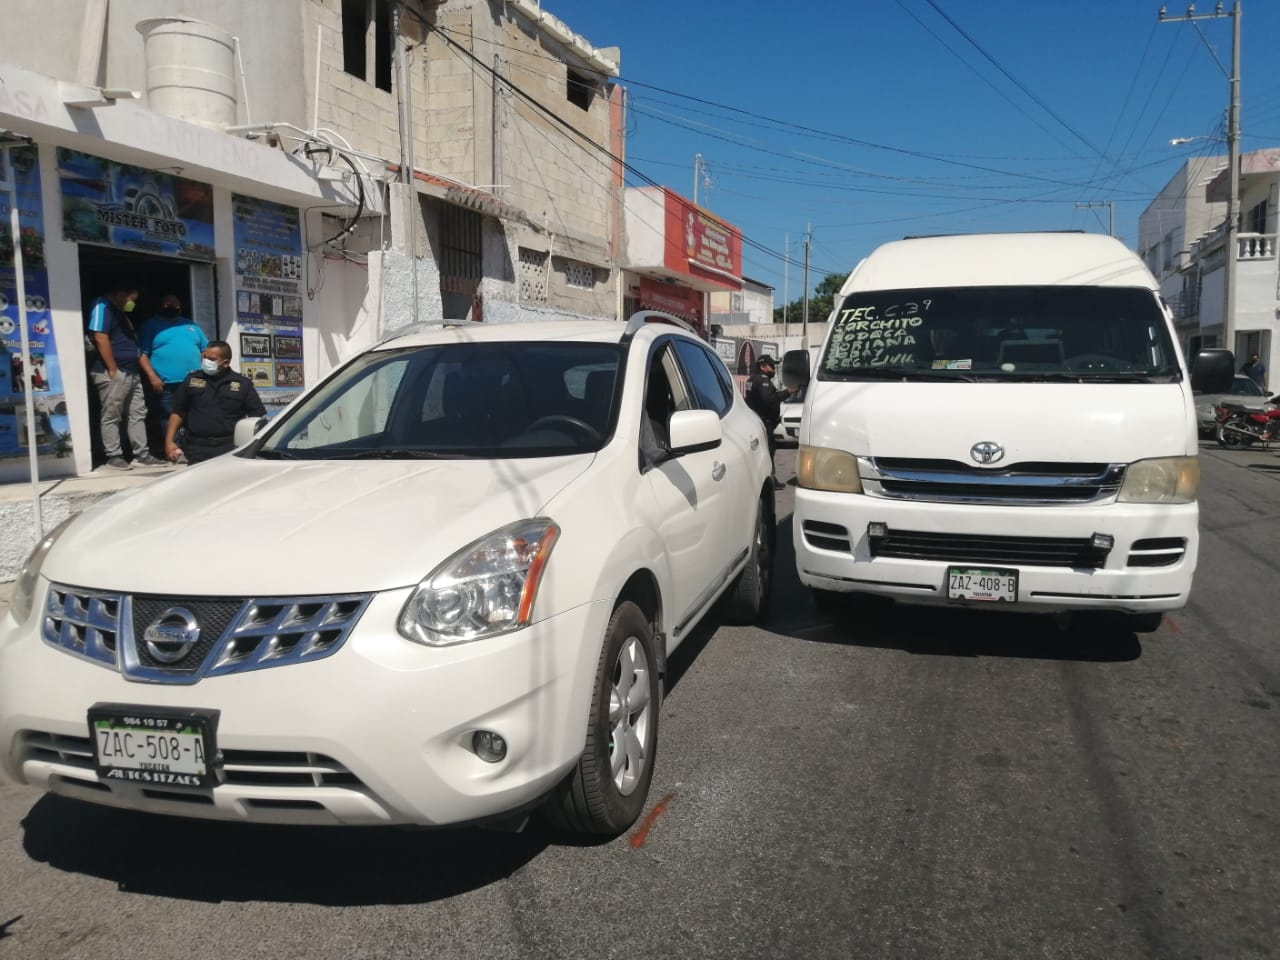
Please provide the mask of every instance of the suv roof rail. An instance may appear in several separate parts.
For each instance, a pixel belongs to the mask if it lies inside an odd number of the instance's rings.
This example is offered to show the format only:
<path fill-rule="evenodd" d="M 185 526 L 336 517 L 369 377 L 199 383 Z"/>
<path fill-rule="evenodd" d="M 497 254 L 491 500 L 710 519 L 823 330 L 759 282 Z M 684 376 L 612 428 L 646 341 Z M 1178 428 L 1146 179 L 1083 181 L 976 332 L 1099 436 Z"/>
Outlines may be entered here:
<path fill-rule="evenodd" d="M 473 321 L 461 320 L 446 320 L 419 321 L 397 328 L 381 337 L 377 342 L 380 345 L 405 337 L 433 330 L 439 330 L 454 326 L 470 325 Z"/>
<path fill-rule="evenodd" d="M 634 312 L 627 322 L 624 336 L 632 336 L 647 323 L 663 323 L 679 327 L 696 336 L 698 332 L 694 326 L 687 321 L 673 315 L 659 311 L 651 310 Z"/>

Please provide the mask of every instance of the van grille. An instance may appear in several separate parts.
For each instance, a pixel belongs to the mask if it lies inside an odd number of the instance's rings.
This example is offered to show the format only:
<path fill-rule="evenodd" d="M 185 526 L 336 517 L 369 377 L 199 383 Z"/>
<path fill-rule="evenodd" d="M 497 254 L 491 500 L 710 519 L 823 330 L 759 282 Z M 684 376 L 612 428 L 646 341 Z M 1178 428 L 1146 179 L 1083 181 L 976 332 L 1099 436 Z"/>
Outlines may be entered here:
<path fill-rule="evenodd" d="M 908 458 L 880 458 L 860 457 L 858 461 L 864 493 L 870 496 L 914 501 L 1019 505 L 1094 503 L 1114 497 L 1119 491 L 1125 472 L 1125 464 L 1084 463 L 1022 462 L 999 468 L 978 468 L 958 461 Z"/>
<path fill-rule="evenodd" d="M 962 563 L 994 563 L 1023 566 L 1053 566 L 1090 569 L 1099 569 L 1105 564 L 1105 554 L 1092 549 L 1088 539 L 967 535 L 910 531 L 890 528 L 884 537 L 869 537 L 872 558 L 890 558 Z"/>

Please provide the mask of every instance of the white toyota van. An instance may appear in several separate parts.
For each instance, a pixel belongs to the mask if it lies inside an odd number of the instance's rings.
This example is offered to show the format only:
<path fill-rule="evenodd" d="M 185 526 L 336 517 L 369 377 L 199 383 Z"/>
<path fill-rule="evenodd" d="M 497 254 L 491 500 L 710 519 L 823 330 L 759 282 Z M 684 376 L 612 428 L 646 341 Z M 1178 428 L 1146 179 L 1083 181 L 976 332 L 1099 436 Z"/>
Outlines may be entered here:
<path fill-rule="evenodd" d="M 1191 384 L 1155 280 L 1139 258 L 1112 237 L 1079 233 L 1026 233 L 912 238 L 883 245 L 856 267 L 836 299 L 817 369 L 806 393 L 797 462 L 794 537 L 798 574 L 821 605 L 840 593 L 876 593 L 901 601 L 1051 612 L 1098 610 L 1120 613 L 1136 633 L 1157 630 L 1164 612 L 1186 604 L 1197 557 L 1197 431 Z"/>

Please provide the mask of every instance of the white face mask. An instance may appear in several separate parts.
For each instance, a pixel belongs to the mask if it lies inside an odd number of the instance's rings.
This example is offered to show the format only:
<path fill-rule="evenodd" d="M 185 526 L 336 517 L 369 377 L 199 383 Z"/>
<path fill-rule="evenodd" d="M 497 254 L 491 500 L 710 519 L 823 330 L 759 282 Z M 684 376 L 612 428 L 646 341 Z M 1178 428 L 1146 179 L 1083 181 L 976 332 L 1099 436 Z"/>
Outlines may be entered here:
<path fill-rule="evenodd" d="M 201 368 L 202 372 L 209 376 L 214 376 L 219 372 L 220 366 L 219 362 L 206 358 L 201 358 Z"/>

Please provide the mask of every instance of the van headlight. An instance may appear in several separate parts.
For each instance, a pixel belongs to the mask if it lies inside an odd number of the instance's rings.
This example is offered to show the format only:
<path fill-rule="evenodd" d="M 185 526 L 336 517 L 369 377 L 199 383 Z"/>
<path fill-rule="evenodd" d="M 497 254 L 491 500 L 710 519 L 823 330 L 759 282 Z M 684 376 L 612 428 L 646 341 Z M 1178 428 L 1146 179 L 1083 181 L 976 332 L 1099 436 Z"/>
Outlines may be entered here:
<path fill-rule="evenodd" d="M 75 516 L 73 514 L 44 536 L 31 552 L 18 573 L 11 599 L 10 613 L 20 623 L 25 622 L 32 610 L 35 602 L 42 565 L 57 539 L 63 534 Z"/>
<path fill-rule="evenodd" d="M 531 621 L 533 605 L 550 552 L 561 530 L 552 520 L 537 518 L 516 522 L 491 533 L 454 554 L 417 586 L 401 613 L 398 629 L 407 639 L 434 646 L 443 646 L 497 635 L 524 627 Z"/>
<path fill-rule="evenodd" d="M 1126 468 L 1124 480 L 1117 498 L 1118 502 L 1176 504 L 1195 502 L 1197 497 L 1200 472 L 1197 456 L 1183 456 L 1136 461 Z"/>
<path fill-rule="evenodd" d="M 797 462 L 797 484 L 799 488 L 845 493 L 861 493 L 862 489 L 856 456 L 845 451 L 829 448 L 802 445 L 798 447 Z"/>

